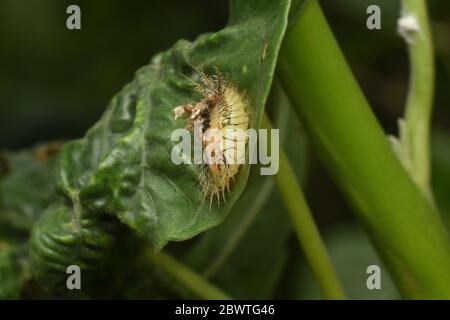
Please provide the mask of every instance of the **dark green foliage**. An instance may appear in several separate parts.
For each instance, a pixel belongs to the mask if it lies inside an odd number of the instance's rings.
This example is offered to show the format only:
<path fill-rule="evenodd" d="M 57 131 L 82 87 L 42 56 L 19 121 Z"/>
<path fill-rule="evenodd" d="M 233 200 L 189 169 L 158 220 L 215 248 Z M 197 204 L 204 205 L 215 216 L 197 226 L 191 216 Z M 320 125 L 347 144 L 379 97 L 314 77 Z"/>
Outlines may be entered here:
<path fill-rule="evenodd" d="M 214 204 L 211 208 L 205 203 L 197 181 L 199 169 L 196 165 L 174 165 L 171 160 L 172 147 L 178 142 L 171 141 L 171 134 L 175 129 L 184 127 L 183 120 L 174 121 L 172 109 L 181 104 L 200 99 L 188 78 L 198 79 L 199 71 L 211 74 L 216 67 L 248 98 L 251 127 L 258 128 L 272 80 L 278 51 L 286 25 L 290 1 L 250 1 L 232 0 L 230 21 L 226 28 L 215 33 L 201 35 L 193 43 L 181 39 L 172 48 L 153 57 L 151 63 L 137 71 L 134 80 L 113 97 L 101 119 L 89 130 L 84 138 L 65 144 L 59 154 L 55 172 L 58 191 L 64 198 L 56 196 L 34 227 L 31 238 L 30 253 L 32 274 L 42 287 L 59 296 L 106 297 L 123 286 L 122 295 L 132 297 L 187 296 L 182 290 L 174 289 L 151 271 L 136 288 L 132 285 L 142 272 L 139 262 L 134 266 L 134 258 L 141 245 L 119 221 L 124 223 L 156 248 L 160 249 L 170 240 L 185 240 L 222 222 L 245 188 L 249 171 L 249 165 L 242 166 L 225 204 Z M 68 291 L 66 284 L 68 276 L 66 272 L 69 265 L 79 265 L 82 276 L 82 293 Z M 146 292 L 139 290 L 147 283 L 156 288 Z M 287 235 L 288 224 L 283 224 L 283 238 Z M 157 287 L 166 288 L 158 292 Z"/>
<path fill-rule="evenodd" d="M 15 153 L 5 153 L 1 155 L 5 170 L 1 183 L 0 230 L 0 299 L 17 299 L 21 297 L 21 293 L 25 284 L 31 281 L 28 256 L 28 241 L 30 230 L 47 206 L 60 197 L 54 192 L 52 177 L 52 170 L 54 163 L 55 142 L 45 145 L 41 145 L 32 149 Z"/>

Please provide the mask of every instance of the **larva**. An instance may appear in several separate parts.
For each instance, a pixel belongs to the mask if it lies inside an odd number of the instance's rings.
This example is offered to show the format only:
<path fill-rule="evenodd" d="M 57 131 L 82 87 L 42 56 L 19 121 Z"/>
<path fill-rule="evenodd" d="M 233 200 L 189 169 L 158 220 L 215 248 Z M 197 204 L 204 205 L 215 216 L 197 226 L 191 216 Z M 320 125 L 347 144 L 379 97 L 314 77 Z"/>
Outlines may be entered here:
<path fill-rule="evenodd" d="M 177 107 L 173 109 L 175 119 L 186 113 L 190 116 L 186 123 L 186 128 L 193 131 L 196 124 L 202 124 L 202 144 L 203 152 L 207 154 L 208 161 L 202 165 L 199 177 L 199 183 L 205 198 L 209 198 L 211 206 L 214 196 L 220 204 L 220 195 L 225 202 L 225 190 L 229 191 L 230 185 L 238 171 L 245 158 L 245 154 L 247 139 L 247 130 L 249 125 L 248 102 L 244 94 L 240 92 L 232 83 L 224 78 L 220 71 L 216 67 L 215 74 L 209 76 L 200 71 L 200 82 L 194 82 L 194 88 L 203 96 L 199 102 L 191 102 Z"/>

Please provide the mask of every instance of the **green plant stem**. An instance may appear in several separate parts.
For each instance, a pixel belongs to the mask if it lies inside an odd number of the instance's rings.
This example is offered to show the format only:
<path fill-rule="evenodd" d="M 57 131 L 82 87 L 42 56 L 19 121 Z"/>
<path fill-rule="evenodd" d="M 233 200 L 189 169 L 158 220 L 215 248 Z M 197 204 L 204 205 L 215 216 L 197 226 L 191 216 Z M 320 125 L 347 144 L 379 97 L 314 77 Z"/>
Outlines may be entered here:
<path fill-rule="evenodd" d="M 153 264 L 162 269 L 165 273 L 184 286 L 189 289 L 200 298 L 212 300 L 228 300 L 233 299 L 199 275 L 166 253 L 162 251 L 155 253 L 153 248 L 147 248 L 144 253 L 146 258 Z"/>
<path fill-rule="evenodd" d="M 402 0 L 402 16 L 410 15 L 416 18 L 420 29 L 418 32 L 410 35 L 408 44 L 411 74 L 405 114 L 405 118 L 408 138 L 402 139 L 402 143 L 408 143 L 407 150 L 410 150 L 411 164 L 411 173 L 415 181 L 424 191 L 428 195 L 431 193 L 429 188 L 430 174 L 430 125 L 433 101 L 434 83 L 434 67 L 432 39 L 425 0 Z"/>
<path fill-rule="evenodd" d="M 279 57 L 278 70 L 283 85 L 290 98 L 296 112 L 303 123 L 311 138 L 314 146 L 326 167 L 353 206 L 390 270 L 402 294 L 408 298 L 450 298 L 450 244 L 447 232 L 432 206 L 411 178 L 394 153 L 381 127 L 377 121 L 350 70 L 316 0 L 308 0 L 303 8 L 291 23 L 286 33 Z"/>
<path fill-rule="evenodd" d="M 327 251 L 314 220 L 300 186 L 297 181 L 295 174 L 287 157 L 282 147 L 279 153 L 279 170 L 275 178 L 283 200 L 288 211 L 296 234 L 303 251 L 323 294 L 326 299 L 345 299 L 345 295 Z M 272 128 L 270 121 L 265 113 L 261 127 L 268 129 Z"/>
<path fill-rule="evenodd" d="M 225 244 L 207 267 L 203 273 L 205 278 L 211 278 L 215 274 L 231 255 L 234 251 L 252 225 L 266 202 L 268 196 L 272 190 L 273 186 L 273 181 L 270 176 L 263 183 L 256 197 L 252 203 L 252 205 L 248 212 L 244 215 L 240 224 L 230 235 Z"/>

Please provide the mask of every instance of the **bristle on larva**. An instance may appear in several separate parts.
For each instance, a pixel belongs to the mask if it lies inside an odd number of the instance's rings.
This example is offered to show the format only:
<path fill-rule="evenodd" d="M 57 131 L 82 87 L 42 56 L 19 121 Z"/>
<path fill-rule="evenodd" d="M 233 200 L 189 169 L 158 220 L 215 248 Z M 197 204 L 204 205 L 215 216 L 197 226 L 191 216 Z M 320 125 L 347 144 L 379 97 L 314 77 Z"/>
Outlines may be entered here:
<path fill-rule="evenodd" d="M 209 198 L 210 208 L 215 198 L 220 205 L 221 199 L 226 202 L 226 193 L 230 193 L 230 185 L 234 180 L 245 157 L 247 138 L 247 131 L 249 124 L 248 101 L 245 97 L 230 81 L 226 80 L 220 71 L 215 67 L 215 73 L 209 76 L 200 71 L 200 81 L 196 82 L 192 80 L 194 87 L 202 96 L 200 101 L 187 103 L 173 109 L 175 120 L 186 114 L 189 116 L 186 122 L 186 128 L 193 131 L 195 124 L 202 124 L 202 141 L 203 153 L 207 154 L 209 161 L 201 166 L 199 178 L 199 183 L 204 195 L 204 199 Z"/>

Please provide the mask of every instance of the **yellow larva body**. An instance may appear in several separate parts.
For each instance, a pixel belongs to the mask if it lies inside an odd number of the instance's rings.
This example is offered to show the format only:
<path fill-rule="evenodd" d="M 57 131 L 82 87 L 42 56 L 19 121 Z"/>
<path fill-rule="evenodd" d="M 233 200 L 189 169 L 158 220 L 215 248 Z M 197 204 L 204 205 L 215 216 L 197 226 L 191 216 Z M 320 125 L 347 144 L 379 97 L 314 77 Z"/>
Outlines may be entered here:
<path fill-rule="evenodd" d="M 221 195 L 225 202 L 225 190 L 229 191 L 229 187 L 245 158 L 247 138 L 247 130 L 249 126 L 248 103 L 244 95 L 238 91 L 236 87 L 224 79 L 220 72 L 216 70 L 216 74 L 210 77 L 201 73 L 201 83 L 196 83 L 195 87 L 204 97 L 198 102 L 185 104 L 174 109 L 175 117 L 179 117 L 182 113 L 189 113 L 190 117 L 186 125 L 188 129 L 193 130 L 195 123 L 201 123 L 203 134 L 202 143 L 204 152 L 209 161 L 202 166 L 199 178 L 199 182 L 205 197 L 210 199 L 210 204 L 215 196 L 219 202 Z"/>

